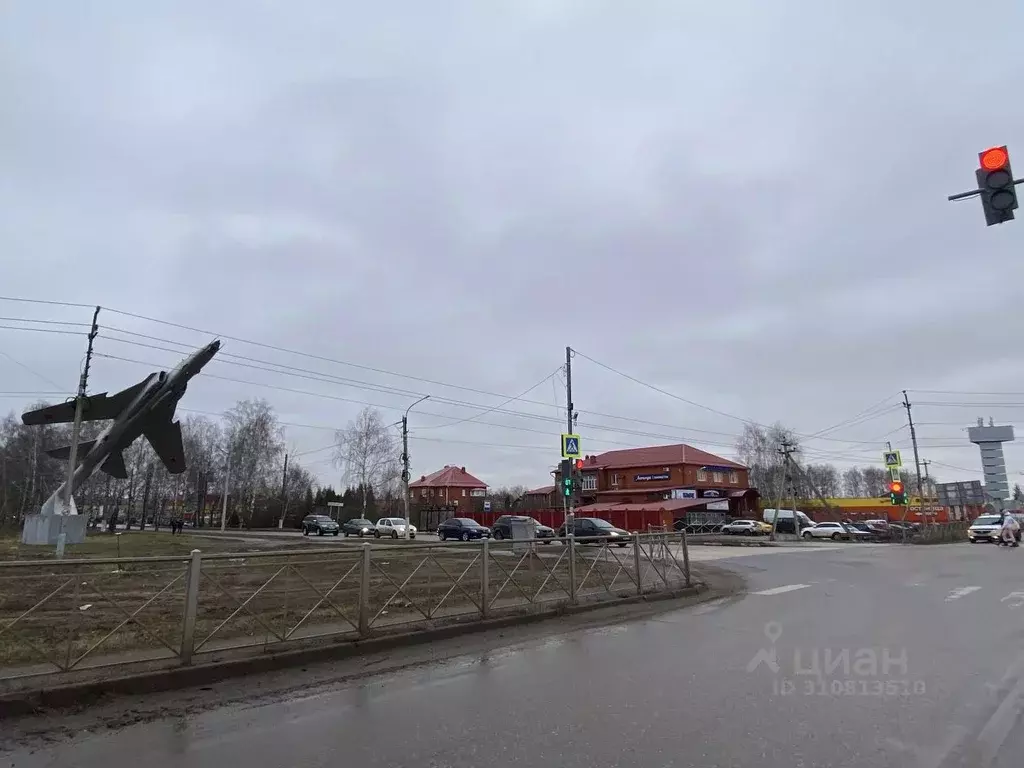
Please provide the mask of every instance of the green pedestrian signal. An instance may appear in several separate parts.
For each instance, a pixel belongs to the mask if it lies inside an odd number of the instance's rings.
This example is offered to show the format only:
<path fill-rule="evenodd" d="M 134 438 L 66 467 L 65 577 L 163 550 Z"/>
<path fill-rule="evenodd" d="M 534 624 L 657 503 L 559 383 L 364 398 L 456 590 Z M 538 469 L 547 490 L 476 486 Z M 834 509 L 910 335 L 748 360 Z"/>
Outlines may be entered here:
<path fill-rule="evenodd" d="M 573 462 L 568 459 L 563 459 L 560 464 L 560 480 L 562 491 L 564 497 L 571 497 L 573 494 Z"/>

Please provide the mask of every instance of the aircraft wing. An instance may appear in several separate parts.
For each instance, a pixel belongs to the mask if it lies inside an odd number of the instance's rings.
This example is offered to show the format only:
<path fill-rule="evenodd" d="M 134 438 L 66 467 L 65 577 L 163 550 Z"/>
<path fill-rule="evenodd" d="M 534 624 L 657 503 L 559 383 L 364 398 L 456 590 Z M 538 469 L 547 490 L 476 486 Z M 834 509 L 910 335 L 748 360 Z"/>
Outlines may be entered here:
<path fill-rule="evenodd" d="M 85 398 L 82 411 L 82 421 L 112 420 L 117 418 L 132 402 L 147 384 L 149 378 L 112 396 L 102 393 Z M 30 426 L 57 423 L 69 423 L 74 421 L 76 405 L 74 399 L 67 402 L 27 412 L 22 416 L 23 424 Z"/>
<path fill-rule="evenodd" d="M 184 472 L 186 468 L 180 423 L 171 421 L 170 416 L 174 414 L 172 408 L 168 414 L 155 413 L 144 426 L 143 433 L 170 474 L 179 474 Z"/>

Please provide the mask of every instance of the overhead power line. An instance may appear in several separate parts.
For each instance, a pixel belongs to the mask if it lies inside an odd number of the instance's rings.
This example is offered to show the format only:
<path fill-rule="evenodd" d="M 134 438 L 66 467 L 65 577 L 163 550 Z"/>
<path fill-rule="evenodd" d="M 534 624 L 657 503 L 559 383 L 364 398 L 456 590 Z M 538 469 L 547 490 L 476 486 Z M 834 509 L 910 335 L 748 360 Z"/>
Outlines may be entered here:
<path fill-rule="evenodd" d="M 0 329 L 7 330 L 36 332 L 60 335 L 83 336 L 88 334 L 84 331 L 74 331 L 51 328 L 36 328 L 4 325 L 0 325 Z"/>
<path fill-rule="evenodd" d="M 4 301 L 16 303 L 23 303 L 40 305 L 57 306 L 72 308 L 84 308 L 90 310 L 94 309 L 96 305 L 47 300 L 35 299 L 20 297 L 14 297 L 0 296 L 0 301 Z"/>
<path fill-rule="evenodd" d="M 559 369 L 555 370 L 536 383 L 528 388 L 518 395 L 509 398 L 498 405 L 488 409 L 479 414 L 454 421 L 446 424 L 422 426 L 418 429 L 433 429 L 449 427 L 477 420 L 480 417 L 492 412 L 500 412 L 502 407 L 520 399 L 553 378 L 557 373 Z"/>

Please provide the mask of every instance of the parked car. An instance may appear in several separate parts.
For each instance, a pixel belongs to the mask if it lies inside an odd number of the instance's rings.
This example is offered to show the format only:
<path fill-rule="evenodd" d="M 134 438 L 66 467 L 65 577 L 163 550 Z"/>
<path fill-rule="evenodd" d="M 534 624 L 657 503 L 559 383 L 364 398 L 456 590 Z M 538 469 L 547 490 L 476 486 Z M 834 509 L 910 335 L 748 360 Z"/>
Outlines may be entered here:
<path fill-rule="evenodd" d="M 904 530 L 906 533 L 906 538 L 911 538 L 917 535 L 919 531 L 917 524 L 911 523 L 898 523 L 894 522 L 889 524 L 890 537 L 894 540 L 901 540 L 904 536 Z"/>
<path fill-rule="evenodd" d="M 968 529 L 967 536 L 971 543 L 984 542 L 998 542 L 1002 524 L 1001 515 L 982 515 L 975 519 Z"/>
<path fill-rule="evenodd" d="M 574 518 L 573 535 L 582 538 L 601 537 L 602 542 L 614 543 L 621 547 L 625 547 L 631 539 L 630 533 L 613 525 L 607 521 L 599 518 Z M 566 536 L 564 522 L 557 532 L 559 537 Z"/>
<path fill-rule="evenodd" d="M 756 521 L 747 519 L 740 519 L 731 521 L 722 527 L 721 532 L 727 535 L 746 535 L 751 536 L 756 535 L 760 535 L 762 532 Z"/>
<path fill-rule="evenodd" d="M 491 532 L 489 528 L 469 518 L 452 518 L 441 523 L 436 530 L 439 540 L 444 541 L 451 539 L 465 541 L 490 538 Z"/>
<path fill-rule="evenodd" d="M 327 534 L 338 536 L 340 531 L 340 527 L 338 523 L 326 515 L 315 515 L 307 515 L 302 522 L 302 527 L 303 535 L 308 535 L 311 533 L 315 533 L 320 536 Z"/>
<path fill-rule="evenodd" d="M 778 521 L 775 525 L 776 533 L 796 533 L 794 525 L 794 514 L 793 510 L 782 509 L 778 510 L 770 508 L 764 510 L 762 518 L 765 523 L 771 526 L 774 522 L 776 514 L 778 514 Z M 814 526 L 814 521 L 809 518 L 805 513 L 797 511 L 796 514 L 801 530 Z"/>
<path fill-rule="evenodd" d="M 517 522 L 533 524 L 535 538 L 541 540 L 546 544 L 550 544 L 555 535 L 554 529 L 541 524 L 532 517 L 517 515 L 501 515 L 491 527 L 491 532 L 494 539 L 499 540 L 512 538 L 512 522 Z"/>
<path fill-rule="evenodd" d="M 375 528 L 374 524 L 370 520 L 362 518 L 357 518 L 346 521 L 342 524 L 342 530 L 345 537 L 355 535 L 360 537 L 373 535 Z"/>
<path fill-rule="evenodd" d="M 407 524 L 409 529 L 409 539 L 415 539 L 417 531 L 416 527 L 410 524 L 403 518 L 379 518 L 374 528 L 374 534 L 375 538 L 388 537 L 396 539 L 405 537 L 405 531 Z"/>
<path fill-rule="evenodd" d="M 851 539 L 855 541 L 877 541 L 879 537 L 865 522 L 844 521 L 843 525 L 849 534 Z"/>
<path fill-rule="evenodd" d="M 851 535 L 841 523 L 835 522 L 821 522 L 802 530 L 801 534 L 803 538 L 807 539 L 818 538 L 827 538 L 835 540 L 846 539 L 850 539 Z"/>

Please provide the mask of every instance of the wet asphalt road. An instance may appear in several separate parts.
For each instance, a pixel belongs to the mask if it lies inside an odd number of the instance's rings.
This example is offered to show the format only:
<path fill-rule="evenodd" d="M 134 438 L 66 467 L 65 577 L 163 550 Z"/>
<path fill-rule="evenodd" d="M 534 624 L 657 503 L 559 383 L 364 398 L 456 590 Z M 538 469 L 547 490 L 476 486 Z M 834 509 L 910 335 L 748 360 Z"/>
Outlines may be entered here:
<path fill-rule="evenodd" d="M 748 577 L 747 593 L 642 620 L 563 633 L 397 673 L 386 674 L 264 704 L 239 705 L 82 736 L 67 742 L 2 755 L 0 766 L 104 768 L 132 763 L 152 768 L 371 766 L 449 767 L 574 766 L 762 766 L 766 768 L 865 766 L 1008 768 L 1024 765 L 1024 549 L 1006 550 L 985 544 L 926 547 L 847 547 L 820 551 L 774 552 L 718 561 Z"/>

